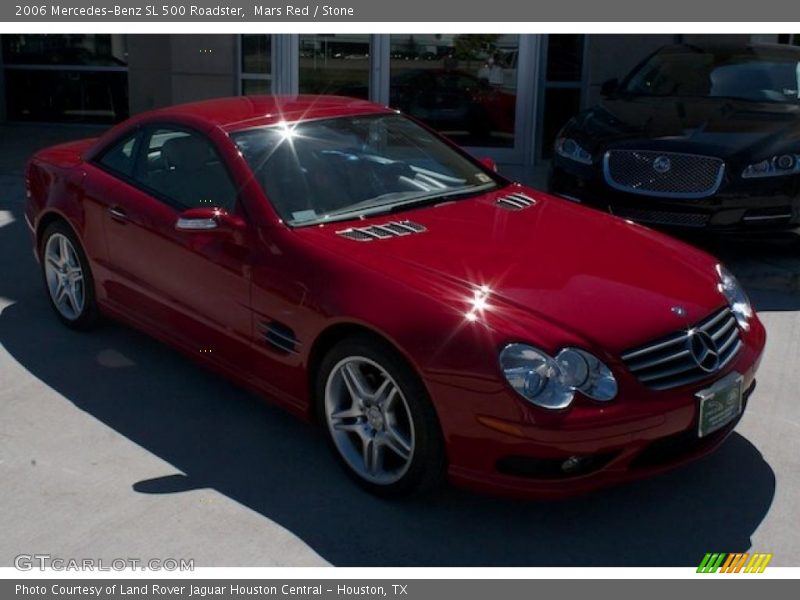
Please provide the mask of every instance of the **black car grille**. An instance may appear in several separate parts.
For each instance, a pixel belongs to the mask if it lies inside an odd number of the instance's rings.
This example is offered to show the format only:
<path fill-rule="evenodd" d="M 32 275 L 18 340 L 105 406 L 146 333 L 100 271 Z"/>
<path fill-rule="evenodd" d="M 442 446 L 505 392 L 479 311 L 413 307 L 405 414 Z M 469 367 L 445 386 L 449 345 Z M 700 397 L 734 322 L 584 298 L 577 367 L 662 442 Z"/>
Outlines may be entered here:
<path fill-rule="evenodd" d="M 609 150 L 604 157 L 604 173 L 606 181 L 613 188 L 630 193 L 667 198 L 701 198 L 713 195 L 718 189 L 721 183 L 725 167 L 724 161 L 720 158 L 680 153 L 634 150 Z"/>
<path fill-rule="evenodd" d="M 670 389 L 702 380 L 722 370 L 734 357 L 742 346 L 735 317 L 727 307 L 714 313 L 693 327 L 670 335 L 643 346 L 629 350 L 622 354 L 622 359 L 629 370 L 645 385 L 656 390 Z M 698 339 L 701 335 L 704 341 L 699 348 L 707 347 L 710 343 L 715 349 L 718 359 L 714 361 L 708 355 L 704 356 L 709 360 L 699 362 Z"/>
<path fill-rule="evenodd" d="M 645 209 L 626 209 L 614 209 L 613 214 L 617 216 L 638 222 L 656 225 L 683 227 L 691 227 L 700 228 L 704 227 L 708 224 L 710 217 L 708 214 L 696 213 L 689 213 L 665 211 L 653 211 Z"/>

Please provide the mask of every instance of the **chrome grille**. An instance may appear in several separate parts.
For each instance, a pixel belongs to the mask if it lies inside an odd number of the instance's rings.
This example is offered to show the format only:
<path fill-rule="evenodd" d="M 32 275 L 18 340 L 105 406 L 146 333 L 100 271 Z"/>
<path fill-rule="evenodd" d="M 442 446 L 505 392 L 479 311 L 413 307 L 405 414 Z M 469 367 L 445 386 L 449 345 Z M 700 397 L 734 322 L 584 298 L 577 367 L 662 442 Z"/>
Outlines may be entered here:
<path fill-rule="evenodd" d="M 619 217 L 642 223 L 657 225 L 684 227 L 693 227 L 700 228 L 706 226 L 710 218 L 708 214 L 694 213 L 684 213 L 665 211 L 652 211 L 645 209 L 630 209 L 626 208 L 614 210 L 613 214 Z"/>
<path fill-rule="evenodd" d="M 622 354 L 622 359 L 629 370 L 645 385 L 656 390 L 670 389 L 702 380 L 724 369 L 742 347 L 736 320 L 730 309 L 727 307 L 714 313 L 690 329 L 676 333 L 643 346 L 629 350 Z M 693 338 L 699 332 L 707 333 L 707 339 L 713 340 L 718 356 L 718 364 L 712 369 L 699 364 L 693 351 Z"/>
<path fill-rule="evenodd" d="M 356 241 L 369 241 L 394 237 L 403 236 L 426 231 L 424 226 L 414 222 L 405 220 L 407 221 L 393 221 L 377 225 L 373 225 L 365 227 L 350 228 L 338 231 L 337 234 Z"/>
<path fill-rule="evenodd" d="M 496 202 L 497 205 L 507 209 L 516 211 L 524 209 L 534 205 L 536 200 L 525 194 L 517 192 L 499 198 Z"/>
<path fill-rule="evenodd" d="M 713 195 L 718 189 L 724 176 L 725 164 L 721 158 L 680 153 L 636 150 L 609 150 L 604 157 L 604 176 L 609 186 L 622 191 L 642 195 L 670 198 L 696 199 Z"/>

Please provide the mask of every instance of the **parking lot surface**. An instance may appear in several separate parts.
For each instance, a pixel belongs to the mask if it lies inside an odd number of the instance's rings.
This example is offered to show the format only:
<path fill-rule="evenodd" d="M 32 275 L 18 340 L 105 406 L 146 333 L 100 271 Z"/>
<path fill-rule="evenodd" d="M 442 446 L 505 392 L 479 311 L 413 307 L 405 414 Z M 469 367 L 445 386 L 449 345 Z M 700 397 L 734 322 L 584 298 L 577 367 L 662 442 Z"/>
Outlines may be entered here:
<path fill-rule="evenodd" d="M 747 287 L 770 335 L 756 390 L 735 433 L 715 455 L 662 476 L 559 502 L 521 502 L 487 497 L 447 488 L 429 497 L 394 503 L 375 499 L 356 488 L 338 467 L 318 432 L 194 364 L 191 360 L 133 330 L 111 323 L 90 334 L 72 332 L 60 325 L 47 304 L 22 214 L 24 161 L 35 149 L 60 141 L 95 135 L 100 130 L 74 127 L 0 125 L 0 499 L 0 566 L 11 566 L 17 554 L 43 553 L 65 558 L 192 558 L 197 566 L 686 566 L 697 565 L 706 552 L 758 551 L 774 553 L 772 565 L 797 566 L 800 553 L 800 328 L 800 244 L 795 240 L 691 240 L 722 257 Z"/>

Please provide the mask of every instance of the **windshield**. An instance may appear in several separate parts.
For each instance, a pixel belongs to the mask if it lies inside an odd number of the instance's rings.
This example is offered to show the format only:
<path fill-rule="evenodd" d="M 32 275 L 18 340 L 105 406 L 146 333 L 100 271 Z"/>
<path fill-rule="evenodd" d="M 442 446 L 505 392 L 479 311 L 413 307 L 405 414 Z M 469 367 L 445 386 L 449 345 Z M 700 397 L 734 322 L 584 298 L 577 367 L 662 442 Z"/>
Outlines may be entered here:
<path fill-rule="evenodd" d="M 721 97 L 759 102 L 797 103 L 800 96 L 800 66 L 797 55 L 786 53 L 761 53 L 745 49 L 723 53 L 687 49 L 679 52 L 664 52 L 655 54 L 627 79 L 622 89 L 623 94 L 645 96 Z"/>
<path fill-rule="evenodd" d="M 283 220 L 293 226 L 347 219 L 489 190 L 498 185 L 488 173 L 411 120 L 396 114 L 333 118 L 244 130 L 231 135 L 267 196 Z"/>

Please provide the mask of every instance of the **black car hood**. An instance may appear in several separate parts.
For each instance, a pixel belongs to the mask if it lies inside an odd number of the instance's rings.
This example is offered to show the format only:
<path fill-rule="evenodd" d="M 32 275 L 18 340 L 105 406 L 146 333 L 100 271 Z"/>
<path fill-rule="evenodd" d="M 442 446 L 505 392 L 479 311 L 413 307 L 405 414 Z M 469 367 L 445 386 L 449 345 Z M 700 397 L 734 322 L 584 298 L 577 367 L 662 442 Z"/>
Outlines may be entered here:
<path fill-rule="evenodd" d="M 725 158 L 734 157 L 740 154 L 767 156 L 789 149 L 800 152 L 800 105 L 796 104 L 744 102 L 739 100 L 698 98 L 685 98 L 621 97 L 603 100 L 600 104 L 578 115 L 565 129 L 565 135 L 578 138 L 581 144 L 593 153 L 611 148 L 637 147 L 711 154 Z"/>

